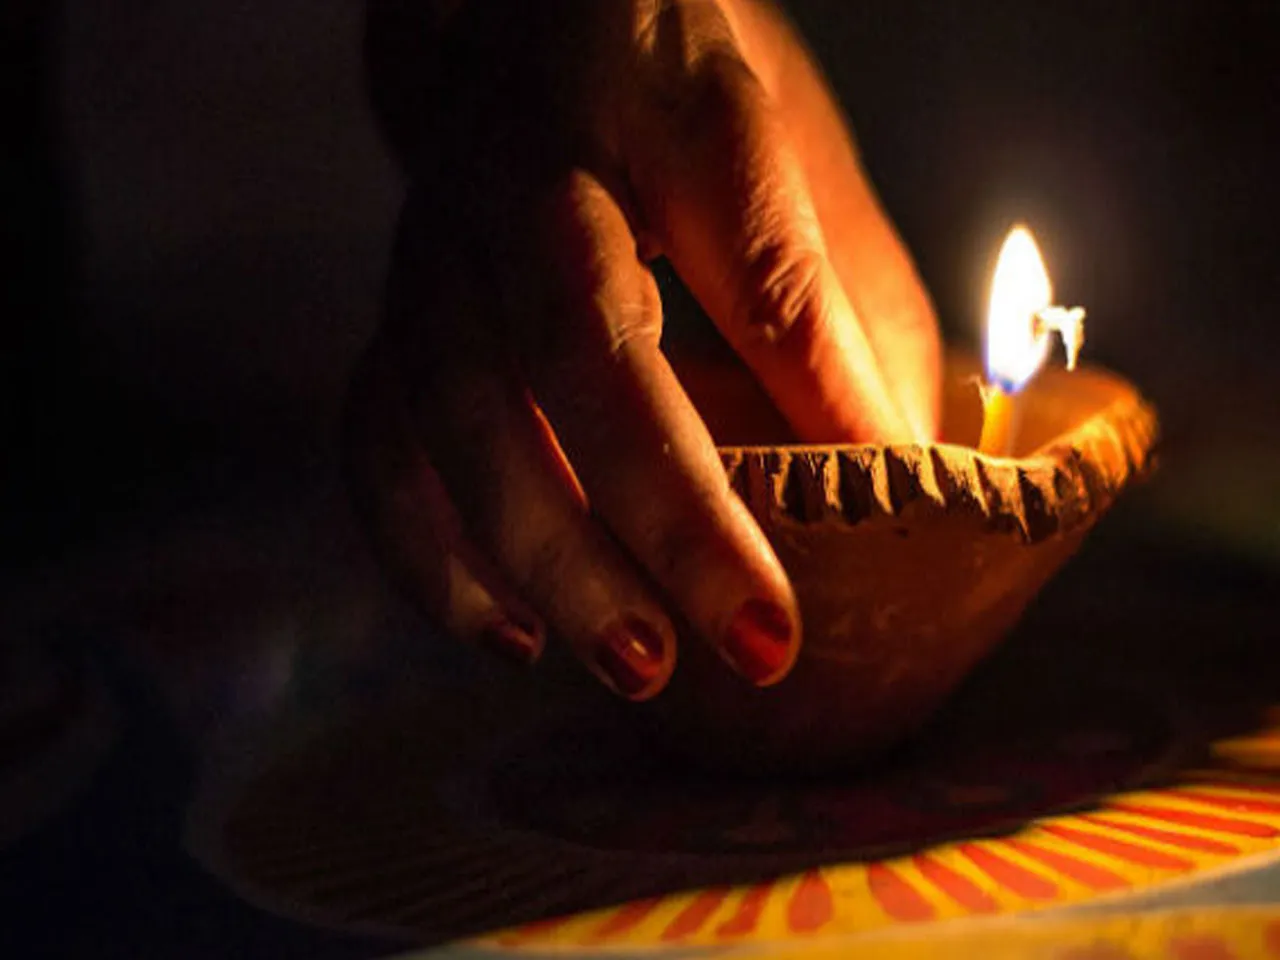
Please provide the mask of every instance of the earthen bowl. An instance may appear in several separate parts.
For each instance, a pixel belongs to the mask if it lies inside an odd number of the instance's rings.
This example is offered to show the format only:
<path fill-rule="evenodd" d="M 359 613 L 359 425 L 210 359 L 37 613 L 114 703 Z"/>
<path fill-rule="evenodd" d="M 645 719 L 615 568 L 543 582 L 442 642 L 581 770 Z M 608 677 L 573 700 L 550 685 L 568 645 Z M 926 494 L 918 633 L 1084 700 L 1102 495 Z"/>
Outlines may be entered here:
<path fill-rule="evenodd" d="M 680 373 L 716 439 L 732 485 L 756 517 L 794 583 L 803 617 L 804 647 L 790 676 L 775 687 L 756 690 L 734 675 L 700 643 L 683 642 L 673 682 L 651 705 L 675 743 L 701 763 L 756 773 L 828 771 L 854 764 L 893 745 L 922 725 L 1014 625 L 1024 610 L 1128 484 L 1148 471 L 1158 427 L 1155 412 L 1125 380 L 1099 369 L 1046 369 L 1019 397 L 1021 424 L 1013 458 L 990 457 L 975 451 L 982 415 L 975 361 L 960 354 L 949 357 L 945 379 L 942 442 L 926 445 L 801 445 L 789 442 L 783 421 L 745 372 L 724 366 L 695 366 Z"/>

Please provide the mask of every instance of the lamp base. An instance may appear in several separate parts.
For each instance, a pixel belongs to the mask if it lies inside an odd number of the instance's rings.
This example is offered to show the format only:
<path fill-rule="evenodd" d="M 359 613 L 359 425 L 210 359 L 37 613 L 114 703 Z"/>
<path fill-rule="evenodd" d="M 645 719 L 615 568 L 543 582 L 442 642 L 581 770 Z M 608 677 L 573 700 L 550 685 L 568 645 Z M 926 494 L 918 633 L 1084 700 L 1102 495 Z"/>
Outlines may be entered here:
<path fill-rule="evenodd" d="M 766 402 L 746 376 L 722 370 L 686 373 L 685 379 L 717 439 L 733 438 L 719 449 L 732 484 L 759 522 L 796 588 L 806 636 L 795 669 L 781 684 L 764 690 L 747 687 L 698 642 L 681 644 L 681 662 L 666 693 L 651 705 L 675 743 L 701 763 L 753 773 L 816 772 L 853 764 L 894 744 L 925 722 L 972 669 L 1012 628 L 1030 601 L 1076 549 L 1125 486 L 1148 470 L 1158 427 L 1155 412 L 1128 383 L 1101 370 L 1047 371 L 1018 396 L 1022 419 L 1015 458 L 993 458 L 974 450 L 983 422 L 974 361 L 957 354 L 948 362 L 942 442 L 928 445 L 799 445 L 778 441 L 778 416 L 760 409 L 757 421 L 775 434 L 762 444 L 749 442 L 752 403 Z"/>

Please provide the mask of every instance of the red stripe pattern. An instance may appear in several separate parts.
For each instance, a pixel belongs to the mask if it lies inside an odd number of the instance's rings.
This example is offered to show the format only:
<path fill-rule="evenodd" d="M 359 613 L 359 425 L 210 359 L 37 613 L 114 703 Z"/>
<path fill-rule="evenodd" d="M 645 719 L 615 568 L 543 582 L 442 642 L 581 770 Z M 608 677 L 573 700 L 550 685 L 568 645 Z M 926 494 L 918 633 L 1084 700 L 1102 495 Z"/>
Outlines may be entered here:
<path fill-rule="evenodd" d="M 1029 841 L 1007 840 L 1008 846 L 1027 856 L 1040 862 L 1061 874 L 1095 890 L 1102 891 L 1118 889 L 1129 886 L 1128 881 L 1110 870 L 1057 851 L 1042 847 Z"/>
<path fill-rule="evenodd" d="M 925 878 L 961 906 L 972 913 L 990 913 L 998 910 L 998 904 L 989 894 L 971 880 L 940 861 L 926 854 L 919 854 L 913 859 L 917 868 Z"/>
<path fill-rule="evenodd" d="M 1236 954 L 1218 937 L 1207 935 L 1186 936 L 1175 939 L 1168 944 L 1169 955 L 1176 960 L 1235 960 Z"/>
<path fill-rule="evenodd" d="M 976 843 L 964 843 L 956 849 L 994 881 L 1015 894 L 1028 899 L 1047 900 L 1055 898 L 1057 894 L 1057 886 L 1044 878 L 1004 858 Z"/>
<path fill-rule="evenodd" d="M 882 863 L 874 863 L 869 866 L 867 876 L 869 890 L 886 914 L 897 920 L 905 922 L 916 922 L 932 919 L 935 915 L 934 907 L 909 883 L 890 867 Z"/>
<path fill-rule="evenodd" d="M 661 897 L 631 902 L 620 907 L 590 935 L 590 940 L 605 940 L 624 934 L 640 924 L 661 902 Z"/>
<path fill-rule="evenodd" d="M 1276 958 L 1280 958 L 1280 919 L 1269 923 L 1263 933 L 1263 942 L 1266 949 L 1270 955 Z"/>
<path fill-rule="evenodd" d="M 1165 795 L 1216 807 L 1239 813 L 1280 814 L 1280 801 L 1268 800 L 1212 793 L 1189 789 L 1174 789 L 1165 791 Z"/>
<path fill-rule="evenodd" d="M 1264 823 L 1224 817 L 1177 809 L 1135 804 L 1113 803 L 1110 808 L 1117 811 L 1134 815 L 1212 831 L 1257 838 L 1271 838 L 1280 834 L 1276 829 Z"/>
<path fill-rule="evenodd" d="M 1193 868 L 1193 863 L 1187 859 L 1118 839 L 1061 825 L 1047 824 L 1041 827 L 1046 833 L 1093 851 L 1110 855 L 1137 865 L 1161 869 L 1184 871 Z"/>
<path fill-rule="evenodd" d="M 826 925 L 832 918 L 834 911 L 834 904 L 830 889 L 826 881 L 818 870 L 810 870 L 803 875 L 788 904 L 787 913 L 788 926 L 793 931 L 799 933 L 813 932 Z"/>
<path fill-rule="evenodd" d="M 1217 839 L 1186 834 L 1144 825 L 1133 824 L 1093 815 L 1086 814 L 1078 817 L 1081 821 L 1097 826 L 1106 827 L 1148 839 L 1163 842 L 1186 850 L 1230 856 L 1239 854 L 1239 848 L 1233 845 Z"/>
<path fill-rule="evenodd" d="M 735 913 L 717 928 L 716 933 L 722 937 L 736 937 L 748 935 L 755 930 L 772 890 L 772 884 L 765 883 L 751 887 L 744 895 Z"/>
<path fill-rule="evenodd" d="M 691 903 L 674 918 L 662 934 L 662 940 L 679 940 L 696 933 L 727 898 L 728 891 L 722 888 L 713 888 L 701 892 L 695 896 Z"/>

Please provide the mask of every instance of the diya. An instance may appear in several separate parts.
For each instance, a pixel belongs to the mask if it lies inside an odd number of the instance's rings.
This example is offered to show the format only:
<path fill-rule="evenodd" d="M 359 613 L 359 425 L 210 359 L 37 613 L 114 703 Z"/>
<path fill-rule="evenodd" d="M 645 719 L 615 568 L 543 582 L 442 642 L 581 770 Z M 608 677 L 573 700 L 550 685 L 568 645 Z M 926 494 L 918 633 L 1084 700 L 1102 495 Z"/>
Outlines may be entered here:
<path fill-rule="evenodd" d="M 979 394 L 978 362 L 957 352 L 947 356 L 941 441 L 924 445 L 806 445 L 786 442 L 783 421 L 746 371 L 723 367 L 686 370 L 683 378 L 717 441 L 730 481 L 764 531 L 795 586 L 804 625 L 803 648 L 791 674 L 774 688 L 751 689 L 698 643 L 681 643 L 681 662 L 667 691 L 651 705 L 676 742 L 698 760 L 750 772 L 823 771 L 868 758 L 920 727 L 1015 624 L 1022 612 L 1128 484 L 1148 470 L 1157 433 L 1156 413 L 1129 383 L 1100 369 L 1040 369 L 1049 349 L 1050 327 L 1058 327 L 1074 367 L 1081 312 L 1052 307 L 1048 280 L 1030 235 L 1016 229 L 1006 244 L 993 286 L 989 324 L 987 384 Z M 1002 355 L 1020 369 L 1011 371 L 989 361 Z"/>

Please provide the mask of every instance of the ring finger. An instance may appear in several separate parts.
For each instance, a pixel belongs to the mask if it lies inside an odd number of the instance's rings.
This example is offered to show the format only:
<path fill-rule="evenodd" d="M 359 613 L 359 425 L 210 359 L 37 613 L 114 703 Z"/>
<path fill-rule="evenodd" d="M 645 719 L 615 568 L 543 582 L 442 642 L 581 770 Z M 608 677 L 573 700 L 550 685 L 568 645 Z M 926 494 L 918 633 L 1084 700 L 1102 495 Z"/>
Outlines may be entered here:
<path fill-rule="evenodd" d="M 391 330 L 401 348 L 416 425 L 459 513 L 467 535 L 494 563 L 514 588 L 602 681 L 626 698 L 640 700 L 653 696 L 664 686 L 675 664 L 674 631 L 658 600 L 605 530 L 593 518 L 549 427 L 514 371 L 496 327 L 496 307 L 480 250 L 460 250 L 466 234 L 426 220 L 421 207 L 408 213 L 401 232 L 390 285 Z"/>

